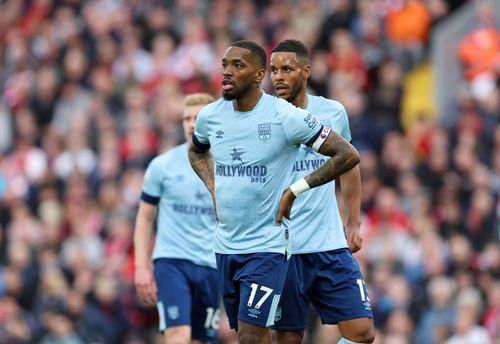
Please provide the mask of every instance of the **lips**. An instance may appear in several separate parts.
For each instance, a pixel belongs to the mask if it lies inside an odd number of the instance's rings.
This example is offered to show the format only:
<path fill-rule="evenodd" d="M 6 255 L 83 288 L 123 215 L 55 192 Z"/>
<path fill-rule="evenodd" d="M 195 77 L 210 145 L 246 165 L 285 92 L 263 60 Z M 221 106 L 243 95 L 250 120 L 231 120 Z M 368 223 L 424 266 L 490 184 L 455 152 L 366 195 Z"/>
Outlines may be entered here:
<path fill-rule="evenodd" d="M 274 86 L 276 93 L 279 95 L 285 94 L 287 92 L 288 88 L 288 87 L 282 84 L 278 84 Z"/>
<path fill-rule="evenodd" d="M 230 80 L 226 79 L 222 81 L 222 88 L 225 92 L 226 91 L 230 90 L 234 88 L 234 83 Z"/>

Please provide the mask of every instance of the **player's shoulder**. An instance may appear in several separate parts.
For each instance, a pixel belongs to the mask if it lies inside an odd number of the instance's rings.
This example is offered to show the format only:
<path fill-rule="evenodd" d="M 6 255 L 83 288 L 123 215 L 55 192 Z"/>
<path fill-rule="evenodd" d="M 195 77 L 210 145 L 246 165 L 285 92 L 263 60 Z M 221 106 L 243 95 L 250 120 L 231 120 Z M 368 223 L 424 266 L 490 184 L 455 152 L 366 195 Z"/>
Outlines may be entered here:
<path fill-rule="evenodd" d="M 169 149 L 163 152 L 158 155 L 150 162 L 150 166 L 156 166 L 160 165 L 163 166 L 170 163 L 171 160 L 177 161 L 179 156 L 183 154 L 187 154 L 187 150 L 186 143 L 179 145 Z"/>
<path fill-rule="evenodd" d="M 334 110 L 337 112 L 345 112 L 345 108 L 341 102 L 332 99 L 326 98 L 322 96 L 308 95 L 309 100 L 310 104 L 310 107 L 314 107 L 323 109 L 328 110 Z"/>
<path fill-rule="evenodd" d="M 303 115 L 307 114 L 308 111 L 296 106 L 293 104 L 283 99 L 277 97 L 273 97 L 275 98 L 275 106 L 277 117 L 283 120 L 284 119 L 289 117 L 290 116 L 294 116 L 298 114 Z"/>
<path fill-rule="evenodd" d="M 273 98 L 275 105 L 279 110 L 286 109 L 284 110 L 292 108 L 299 109 L 292 104 L 284 99 L 277 97 L 271 96 L 269 96 Z"/>
<path fill-rule="evenodd" d="M 167 156 L 173 156 L 184 155 L 186 152 L 187 154 L 187 143 L 183 143 L 179 145 L 171 148 L 162 154 L 164 154 Z"/>
<path fill-rule="evenodd" d="M 215 113 L 220 113 L 221 108 L 226 108 L 227 106 L 227 101 L 222 98 L 219 98 L 219 99 L 215 101 L 204 106 L 200 111 L 198 115 L 198 117 L 204 117 L 209 116 Z"/>

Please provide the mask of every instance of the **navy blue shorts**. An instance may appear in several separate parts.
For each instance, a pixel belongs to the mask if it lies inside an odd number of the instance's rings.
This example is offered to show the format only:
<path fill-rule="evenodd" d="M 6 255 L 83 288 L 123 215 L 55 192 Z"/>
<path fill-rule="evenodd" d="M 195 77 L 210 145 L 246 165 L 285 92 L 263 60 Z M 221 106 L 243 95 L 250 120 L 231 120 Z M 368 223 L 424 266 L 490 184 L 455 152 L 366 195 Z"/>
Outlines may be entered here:
<path fill-rule="evenodd" d="M 154 275 L 158 290 L 158 302 L 157 306 L 159 315 L 159 328 L 161 332 L 167 328 L 176 326 L 189 325 L 192 329 L 192 339 L 216 343 L 219 323 L 220 309 L 220 300 L 216 269 L 198 265 L 186 260 L 166 258 L 159 258 L 154 261 Z"/>
<path fill-rule="evenodd" d="M 260 327 L 269 327 L 273 325 L 288 266 L 288 261 L 286 255 L 278 253 L 253 253 L 251 254 L 216 254 L 217 266 L 219 277 L 219 284 L 221 289 L 225 308 L 231 328 L 237 329 L 238 320 Z"/>
<path fill-rule="evenodd" d="M 341 321 L 373 316 L 367 290 L 358 263 L 347 248 L 325 252 L 292 255 L 283 293 L 277 313 L 274 329 L 279 330 L 289 330 L 293 331 L 304 330 L 306 326 L 306 315 L 310 302 L 314 306 L 323 324 L 336 324 Z"/>

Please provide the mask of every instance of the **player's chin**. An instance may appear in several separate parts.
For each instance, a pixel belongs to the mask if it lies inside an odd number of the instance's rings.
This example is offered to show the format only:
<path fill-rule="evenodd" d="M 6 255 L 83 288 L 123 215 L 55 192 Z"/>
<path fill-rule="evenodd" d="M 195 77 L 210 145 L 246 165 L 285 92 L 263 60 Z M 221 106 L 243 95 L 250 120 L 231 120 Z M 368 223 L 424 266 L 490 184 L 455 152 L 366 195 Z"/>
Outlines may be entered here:
<path fill-rule="evenodd" d="M 287 89 L 279 89 L 275 90 L 275 92 L 278 97 L 283 99 L 287 99 L 291 96 L 290 91 L 289 93 Z"/>
<path fill-rule="evenodd" d="M 224 91 L 223 90 L 222 95 L 225 100 L 231 100 L 235 99 L 235 96 L 233 92 L 228 91 Z"/>

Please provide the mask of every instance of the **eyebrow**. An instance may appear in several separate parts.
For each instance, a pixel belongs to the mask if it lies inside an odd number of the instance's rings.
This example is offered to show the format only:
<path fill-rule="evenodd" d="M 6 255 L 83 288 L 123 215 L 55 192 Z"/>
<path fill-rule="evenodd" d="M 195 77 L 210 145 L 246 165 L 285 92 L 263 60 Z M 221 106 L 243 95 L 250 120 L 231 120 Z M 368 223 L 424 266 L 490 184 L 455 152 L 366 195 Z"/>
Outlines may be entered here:
<path fill-rule="evenodd" d="M 238 58 L 232 59 L 228 59 L 224 58 L 223 57 L 222 62 L 233 62 L 231 63 L 240 62 L 246 62 L 242 59 Z"/>
<path fill-rule="evenodd" d="M 270 62 L 270 66 L 272 66 L 276 68 L 295 68 L 292 64 L 288 64 L 288 63 L 282 65 L 278 67 L 272 64 L 272 62 Z"/>

